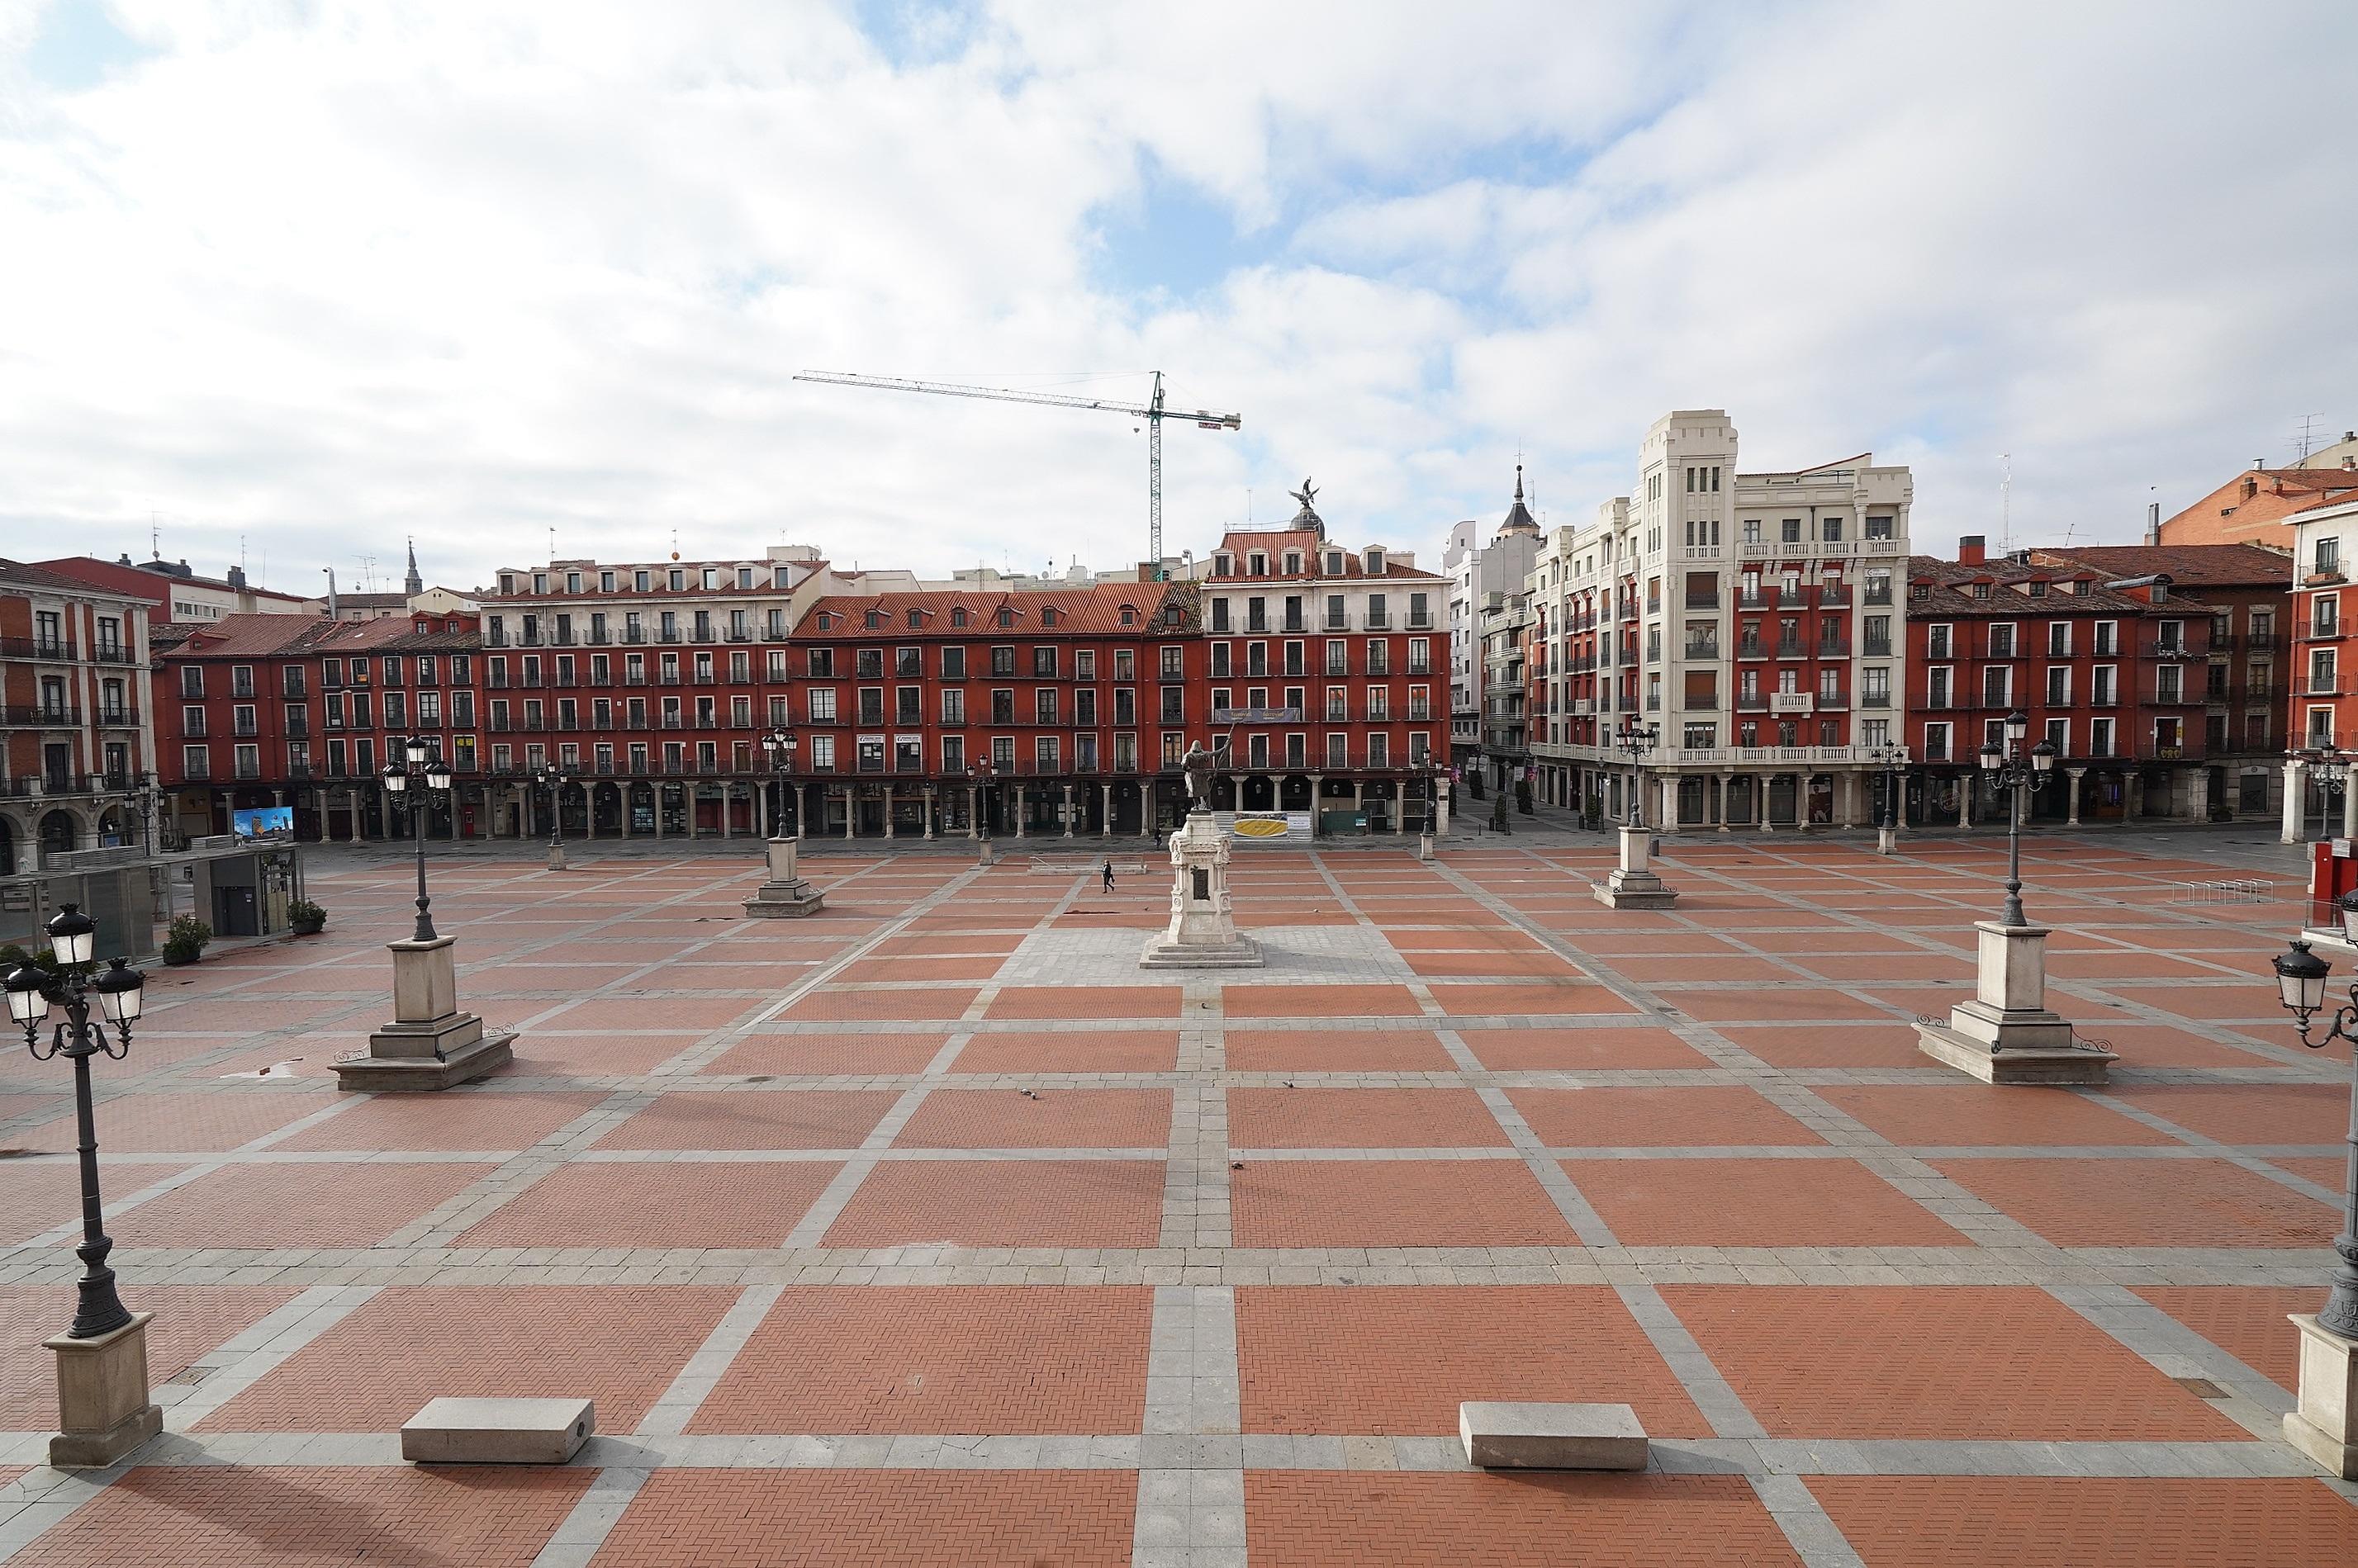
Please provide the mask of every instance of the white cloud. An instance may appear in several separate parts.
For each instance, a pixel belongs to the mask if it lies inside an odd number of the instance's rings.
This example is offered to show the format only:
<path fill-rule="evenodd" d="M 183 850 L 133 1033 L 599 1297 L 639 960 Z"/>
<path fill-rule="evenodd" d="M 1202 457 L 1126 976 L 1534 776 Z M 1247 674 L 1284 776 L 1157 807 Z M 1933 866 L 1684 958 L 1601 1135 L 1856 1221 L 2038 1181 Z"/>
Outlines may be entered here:
<path fill-rule="evenodd" d="M 1994 522 L 1997 451 L 2014 453 L 2017 532 L 2126 537 L 2153 484 L 2171 507 L 2283 438 L 2312 408 L 2358 424 L 2348 389 L 2349 146 L 2330 74 L 2354 27 L 2331 6 L 1776 9 L 1204 4 L 1158 14 L 1011 0 L 968 17 L 914 10 L 883 44 L 823 5 L 274 5 L 144 0 L 110 12 L 149 55 L 71 92 L 29 74 L 35 9 L 0 13 L 0 524 L 8 552 L 133 548 L 157 511 L 170 552 L 218 568 L 246 542 L 289 587 L 416 534 L 429 573 L 461 582 L 559 550 L 633 558 L 806 540 L 868 563 L 1132 559 L 1143 546 L 1143 440 L 1117 417 L 811 387 L 788 379 L 805 365 L 1031 386 L 1067 373 L 1162 364 L 1184 398 L 1246 414 L 1244 438 L 1177 430 L 1165 455 L 1171 548 L 1196 546 L 1314 470 L 1338 528 L 1429 548 L 1449 519 L 1498 514 L 1517 441 L 1553 520 L 1578 520 L 1628 482 L 1636 437 L 1666 406 L 1726 406 L 1763 467 L 1875 449 L 1916 463 L 1921 541 Z M 1141 292 L 1152 258 L 1106 242 L 1107 217 L 1136 209 L 1149 163 L 1226 205 L 1244 239 L 1227 274 L 1195 294 Z"/>

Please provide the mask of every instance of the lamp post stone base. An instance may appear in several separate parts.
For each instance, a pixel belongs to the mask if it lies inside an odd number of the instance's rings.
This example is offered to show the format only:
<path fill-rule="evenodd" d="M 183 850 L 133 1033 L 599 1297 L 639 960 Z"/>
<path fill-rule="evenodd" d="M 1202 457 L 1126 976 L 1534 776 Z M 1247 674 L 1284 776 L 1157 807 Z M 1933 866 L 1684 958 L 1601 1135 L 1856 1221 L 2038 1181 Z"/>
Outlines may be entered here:
<path fill-rule="evenodd" d="M 485 1076 L 512 1062 L 514 1032 L 486 1032 L 479 1015 L 458 1011 L 453 937 L 441 936 L 427 942 L 405 941 L 387 945 L 394 956 L 395 1019 L 371 1035 L 368 1051 L 333 1063 L 340 1090 L 439 1090 Z"/>
<path fill-rule="evenodd" d="M 2044 1005 L 2043 944 L 2050 928 L 1979 921 L 1979 955 L 1975 998 L 1953 1006 L 1947 1023 L 1917 1022 L 1920 1051 L 1934 1059 L 1989 1084 L 2101 1086 L 2108 1081 L 2108 1065 L 2118 1057 L 2108 1050 L 2075 1044 L 2071 1023 Z"/>
<path fill-rule="evenodd" d="M 1678 893 L 1650 869 L 1650 856 L 1652 838 L 1651 829 L 1624 824 L 1619 830 L 1619 863 L 1604 882 L 1592 888 L 1596 901 L 1615 909 L 1660 910 L 1675 907 Z"/>
<path fill-rule="evenodd" d="M 766 841 L 768 878 L 752 897 L 741 905 L 749 916 L 771 918 L 798 918 L 812 914 L 824 908 L 824 893 L 798 876 L 796 867 L 798 838 L 782 837 Z"/>
<path fill-rule="evenodd" d="M 150 1400 L 145 1332 L 153 1313 L 137 1313 L 123 1327 L 87 1340 L 60 1336 L 44 1342 L 56 1354 L 60 1430 L 50 1441 L 48 1462 L 54 1467 L 101 1467 L 112 1465 L 162 1432 L 163 1411 Z"/>
<path fill-rule="evenodd" d="M 2358 1479 L 2358 1343 L 2325 1329 L 2312 1314 L 2290 1314 L 2301 1336 L 2298 1408 L 2282 1418 L 2286 1439 L 2341 1479 Z"/>
<path fill-rule="evenodd" d="M 548 846 L 546 862 L 548 871 L 560 871 L 568 870 L 568 865 L 566 852 L 562 845 L 554 843 Z"/>

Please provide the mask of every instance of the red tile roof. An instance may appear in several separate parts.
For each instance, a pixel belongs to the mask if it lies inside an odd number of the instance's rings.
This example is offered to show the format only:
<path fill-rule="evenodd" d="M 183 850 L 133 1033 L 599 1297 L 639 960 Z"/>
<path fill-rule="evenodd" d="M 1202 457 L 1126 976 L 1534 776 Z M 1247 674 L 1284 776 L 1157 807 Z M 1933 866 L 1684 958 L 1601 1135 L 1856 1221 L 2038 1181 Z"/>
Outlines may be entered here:
<path fill-rule="evenodd" d="M 2070 563 L 2093 568 L 2115 579 L 2164 574 L 2178 587 L 2289 587 L 2294 564 L 2288 553 L 2251 544 L 2082 546 L 2033 550 L 2033 562 L 2049 565 Z"/>

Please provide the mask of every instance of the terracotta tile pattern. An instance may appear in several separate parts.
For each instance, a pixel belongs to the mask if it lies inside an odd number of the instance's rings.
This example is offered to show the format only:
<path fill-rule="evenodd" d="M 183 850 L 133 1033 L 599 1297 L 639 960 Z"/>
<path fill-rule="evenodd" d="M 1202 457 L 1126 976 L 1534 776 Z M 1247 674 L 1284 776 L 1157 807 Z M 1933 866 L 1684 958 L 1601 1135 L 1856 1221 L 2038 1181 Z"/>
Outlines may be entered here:
<path fill-rule="evenodd" d="M 2027 1287 L 1837 1287 L 1670 1285 L 1662 1295 L 1770 1434 L 1779 1437 L 2015 1439 L 2039 1441 L 2241 1441 L 2245 1433 L 2130 1350 L 2040 1291 Z"/>
<path fill-rule="evenodd" d="M 838 1161 L 780 1162 L 576 1162 L 562 1166 L 460 1233 L 455 1245 L 470 1248 L 665 1248 L 690 1244 L 702 1248 L 775 1249 L 841 1168 Z"/>
<path fill-rule="evenodd" d="M 2068 1564 L 2074 1568 L 2263 1568 L 2275 1564 L 2324 1564 L 2348 1561 L 2352 1540 L 2352 1505 L 2306 1478 L 2223 1479 L 1952 1476 L 1817 1476 L 1806 1482 L 1869 1568 L 1981 1568 L 2002 1563 Z"/>
<path fill-rule="evenodd" d="M 1237 1149 L 1359 1148 L 1372 1149 L 1504 1147 L 1509 1141 L 1495 1118 L 1473 1089 L 1435 1087 L 1364 1088 L 1295 1087 L 1237 1087 L 1227 1091 L 1230 1146 Z"/>
<path fill-rule="evenodd" d="M 670 1090 L 600 1138 L 596 1148 L 620 1150 L 757 1150 L 857 1148 L 899 1098 L 899 1090 L 780 1090 L 752 1093 L 719 1090 Z"/>
<path fill-rule="evenodd" d="M 1679 1436 L 1708 1436 L 1707 1425 L 1614 1291 L 1605 1286 L 1240 1287 L 1236 1294 L 1243 1425 L 1246 1432 L 1317 1434 L 1451 1435 L 1458 1432 L 1459 1401 L 1488 1400 L 1631 1403 L 1650 1433 Z"/>
<path fill-rule="evenodd" d="M 1577 1238 L 1536 1181 L 1520 1163 L 1502 1161 L 1384 1160 L 1369 1162 L 1260 1161 L 1231 1173 L 1232 1225 L 1237 1246 L 1249 1248 L 1569 1246 Z"/>
<path fill-rule="evenodd" d="M 2312 1287 L 2229 1286 L 2135 1286 L 2135 1292 L 2292 1394 L 2298 1391 L 2299 1332 L 2288 1319 L 2293 1314 L 2313 1314 L 2325 1303 L 2327 1290 L 2322 1285 Z"/>
<path fill-rule="evenodd" d="M 1011 1148 L 1164 1148 L 1171 1126 L 1171 1093 L 1168 1089 L 1069 1088 L 1052 1087 L 1025 1093 L 1017 1088 L 931 1091 L 894 1141 L 895 1147 L 953 1150 Z"/>
<path fill-rule="evenodd" d="M 1135 1432 L 1142 1417 L 1152 1291 L 1142 1287 L 842 1287 L 791 1288 L 784 1292 L 699 1411 L 690 1430 L 699 1433 L 1108 1433 Z"/>
<path fill-rule="evenodd" d="M 143 1466 L 132 1470 L 10 1561 L 28 1568 L 337 1568 L 379 1563 L 425 1568 L 528 1568 L 595 1477 L 589 1469 L 474 1466 L 268 1467 Z"/>
<path fill-rule="evenodd" d="M 1501 1568 L 1520 1564 L 1715 1568 L 1801 1563 L 1752 1488 L 1741 1476 L 1547 1473 L 1442 1474 L 1255 1470 L 1245 1480 L 1248 1547 L 1254 1568 L 1422 1568 L 1441 1563 Z"/>
<path fill-rule="evenodd" d="M 154 1285 L 125 1280 L 118 1289 L 129 1310 L 155 1314 L 146 1331 L 150 1385 L 167 1382 L 203 1354 L 211 1351 L 297 1295 L 291 1288 L 220 1285 L 187 1286 Z M 44 1347 L 43 1340 L 65 1331 L 76 1311 L 77 1292 L 71 1284 L 0 1286 L 0 1320 L 9 1325 L 4 1349 L 0 1347 L 0 1430 L 53 1429 L 58 1419 L 55 1353 Z"/>
<path fill-rule="evenodd" d="M 1821 1144 L 1823 1139 L 1749 1087 L 1736 1085 L 1509 1090 L 1509 1098 L 1549 1147 L 1777 1146 Z"/>
<path fill-rule="evenodd" d="M 604 1432 L 629 1432 L 666 1388 L 740 1292 L 721 1286 L 396 1286 L 385 1288 L 199 1424 L 208 1431 L 394 1432 L 431 1398 L 459 1390 L 483 1397 L 590 1397 Z"/>
<path fill-rule="evenodd" d="M 1160 1161 L 946 1161 L 880 1163 L 865 1179 L 824 1238 L 827 1246 L 865 1248 L 936 1243 L 1009 1247 L 1152 1247 L 1159 1238 L 1163 1166 Z"/>
<path fill-rule="evenodd" d="M 2327 1245 L 2339 1224 L 2335 1208 L 2224 1160 L 2202 1159 L 2155 1162 L 1977 1159 L 1933 1162 L 1937 1170 L 2059 1246 L 2075 1247 L 2309 1248 Z"/>
<path fill-rule="evenodd" d="M 471 1162 L 249 1165 L 220 1168 L 108 1220 L 107 1230 L 120 1247 L 307 1248 L 373 1246 L 495 1170 L 493 1165 Z"/>
<path fill-rule="evenodd" d="M 1564 1162 L 1565 1172 L 1624 1246 L 1794 1247 L 1963 1247 L 1969 1240 L 1866 1167 L 1848 1160 L 1737 1159 L 1599 1160 Z"/>
<path fill-rule="evenodd" d="M 593 1560 L 594 1568 L 871 1568 L 876 1564 L 1052 1565 L 1055 1568 L 1119 1568 L 1130 1563 L 1137 1491 L 1136 1473 L 1118 1470 L 674 1470 L 660 1471 L 640 1490 Z"/>

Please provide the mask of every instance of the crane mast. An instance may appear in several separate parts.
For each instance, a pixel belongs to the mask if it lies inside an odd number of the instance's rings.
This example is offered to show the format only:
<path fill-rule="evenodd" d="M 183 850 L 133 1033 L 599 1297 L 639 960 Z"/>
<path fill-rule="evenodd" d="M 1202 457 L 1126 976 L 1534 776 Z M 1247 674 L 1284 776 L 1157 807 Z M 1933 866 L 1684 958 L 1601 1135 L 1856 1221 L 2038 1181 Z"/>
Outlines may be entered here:
<path fill-rule="evenodd" d="M 1155 581 L 1163 579 L 1162 429 L 1165 418 L 1184 419 L 1206 430 L 1240 430 L 1241 415 L 1204 410 L 1176 410 L 1166 407 L 1163 372 L 1154 371 L 1151 397 L 1143 406 L 1102 399 L 841 373 L 806 371 L 794 375 L 798 381 L 1117 413 L 1146 420 L 1148 435 L 1150 550 L 1148 558 Z"/>

